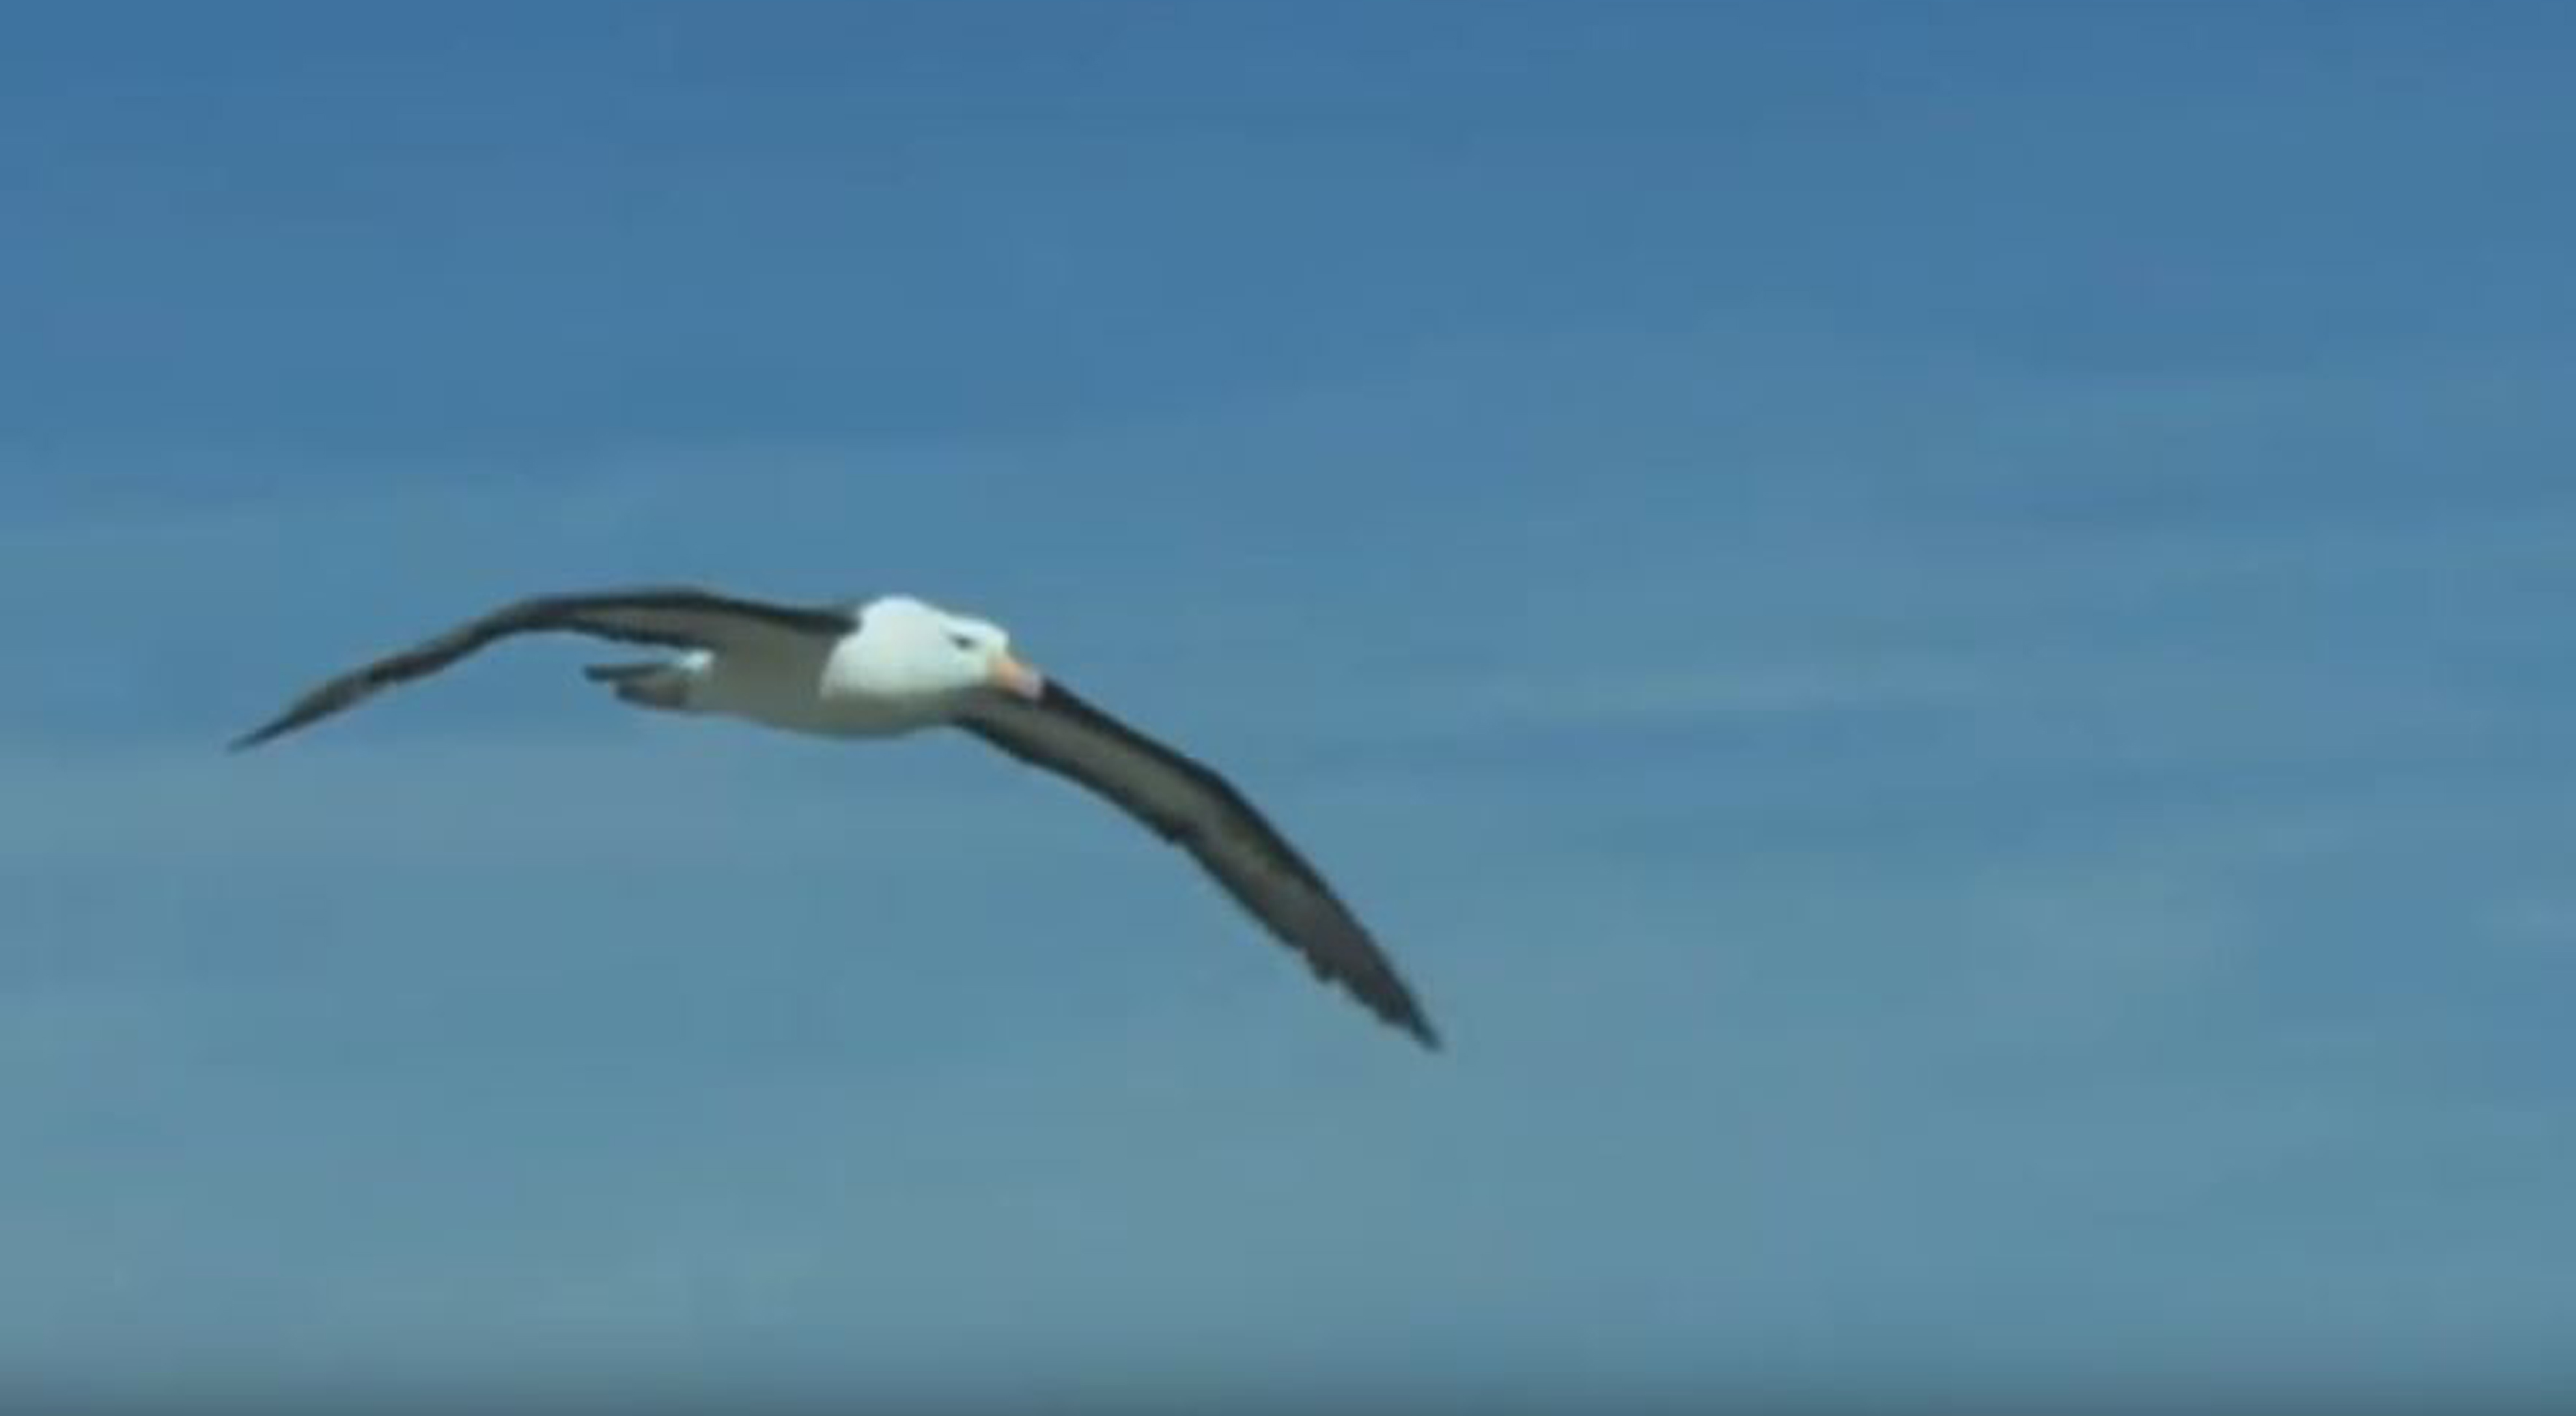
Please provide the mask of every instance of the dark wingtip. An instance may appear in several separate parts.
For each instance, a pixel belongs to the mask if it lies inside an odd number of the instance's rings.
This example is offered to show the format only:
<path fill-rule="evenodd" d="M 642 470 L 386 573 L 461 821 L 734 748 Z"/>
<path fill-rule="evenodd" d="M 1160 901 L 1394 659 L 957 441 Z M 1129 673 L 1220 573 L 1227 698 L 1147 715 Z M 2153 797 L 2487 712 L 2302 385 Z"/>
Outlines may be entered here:
<path fill-rule="evenodd" d="M 291 714 L 270 721 L 231 740 L 226 746 L 227 753 L 238 753 L 255 748 L 279 736 L 299 725 L 295 716 Z"/>
<path fill-rule="evenodd" d="M 1439 1033 L 1409 991 L 1400 991 L 1392 999 L 1368 1000 L 1384 1022 L 1407 1034 L 1428 1051 L 1441 1052 L 1444 1045 Z"/>
<path fill-rule="evenodd" d="M 230 752 L 244 751 L 305 728 L 348 707 L 363 695 L 350 692 L 345 684 L 335 682 L 304 696 L 262 724 L 234 739 L 227 747 Z"/>

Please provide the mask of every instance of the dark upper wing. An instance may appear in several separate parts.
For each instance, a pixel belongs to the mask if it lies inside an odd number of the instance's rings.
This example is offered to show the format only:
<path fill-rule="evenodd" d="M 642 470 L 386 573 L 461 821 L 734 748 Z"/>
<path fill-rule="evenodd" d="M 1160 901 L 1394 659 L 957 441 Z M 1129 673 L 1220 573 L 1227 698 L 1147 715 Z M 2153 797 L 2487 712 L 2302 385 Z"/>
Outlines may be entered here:
<path fill-rule="evenodd" d="M 1037 703 L 996 695 L 978 698 L 958 719 L 958 725 L 1013 756 L 1067 777 L 1101 795 L 1190 853 L 1238 902 L 1304 957 L 1317 975 L 1340 983 L 1382 1018 L 1436 1049 L 1440 1040 L 1412 994 L 1367 930 L 1308 861 L 1221 774 L 1128 727 L 1051 680 Z"/>
<path fill-rule="evenodd" d="M 569 631 L 625 642 L 741 653 L 791 652 L 847 634 L 854 622 L 848 613 L 834 609 L 780 605 L 728 596 L 690 587 L 646 587 L 585 593 L 541 595 L 514 602 L 411 647 L 359 667 L 315 686 L 273 719 L 230 744 L 238 752 L 354 706 L 381 689 L 434 673 L 502 638 L 530 632 Z"/>

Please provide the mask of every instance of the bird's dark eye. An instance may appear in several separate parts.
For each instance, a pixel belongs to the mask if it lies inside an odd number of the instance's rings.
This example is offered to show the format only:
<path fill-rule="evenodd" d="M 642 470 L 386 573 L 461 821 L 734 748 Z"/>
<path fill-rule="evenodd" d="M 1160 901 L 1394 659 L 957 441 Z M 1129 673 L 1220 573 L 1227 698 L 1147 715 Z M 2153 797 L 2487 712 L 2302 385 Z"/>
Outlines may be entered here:
<path fill-rule="evenodd" d="M 961 633 L 950 635 L 950 641 L 955 648 L 962 651 L 971 651 L 975 646 L 972 637 Z"/>

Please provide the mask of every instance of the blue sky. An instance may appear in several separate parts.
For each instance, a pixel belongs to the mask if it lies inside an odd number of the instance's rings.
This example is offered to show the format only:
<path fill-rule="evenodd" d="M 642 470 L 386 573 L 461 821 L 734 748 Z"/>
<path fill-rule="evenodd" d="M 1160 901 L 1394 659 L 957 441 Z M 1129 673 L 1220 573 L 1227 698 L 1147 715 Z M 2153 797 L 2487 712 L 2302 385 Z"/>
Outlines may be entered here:
<path fill-rule="evenodd" d="M 2568 12 L 2545 6 L 972 5 L 52 8 L 17 15 L 0 71 L 0 593 L 19 608 L 0 730 L 0 1381 L 54 1390 L 694 1384 L 795 1394 L 1777 1393 L 1880 1398 L 2264 1382 L 2559 1383 L 2576 1299 L 2576 899 L 2565 609 L 2576 590 L 2576 213 Z M 575 678 L 582 646 L 518 645 L 261 755 L 218 748 L 315 675 L 528 590 L 677 578 L 802 599 L 908 589 L 998 616 L 1042 666 L 1233 772 L 1373 918 L 1454 1045 L 1428 1058 L 1315 984 L 1168 853 L 1084 797 L 956 740 L 852 749 L 623 713 Z"/>

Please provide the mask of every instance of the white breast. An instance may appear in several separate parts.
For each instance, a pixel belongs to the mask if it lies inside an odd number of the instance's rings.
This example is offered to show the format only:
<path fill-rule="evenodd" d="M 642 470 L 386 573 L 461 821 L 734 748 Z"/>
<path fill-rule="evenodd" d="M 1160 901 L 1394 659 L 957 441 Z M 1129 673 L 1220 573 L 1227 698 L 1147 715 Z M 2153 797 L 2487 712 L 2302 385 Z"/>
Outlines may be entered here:
<path fill-rule="evenodd" d="M 836 737 L 874 737 L 895 735 L 931 725 L 945 718 L 943 705 L 915 700 L 889 700 L 854 692 L 827 671 L 827 655 L 820 653 L 788 659 L 729 655 L 691 655 L 688 665 L 695 677 L 689 705 L 703 711 L 743 718 L 784 730 Z"/>

